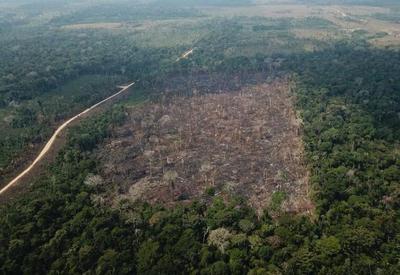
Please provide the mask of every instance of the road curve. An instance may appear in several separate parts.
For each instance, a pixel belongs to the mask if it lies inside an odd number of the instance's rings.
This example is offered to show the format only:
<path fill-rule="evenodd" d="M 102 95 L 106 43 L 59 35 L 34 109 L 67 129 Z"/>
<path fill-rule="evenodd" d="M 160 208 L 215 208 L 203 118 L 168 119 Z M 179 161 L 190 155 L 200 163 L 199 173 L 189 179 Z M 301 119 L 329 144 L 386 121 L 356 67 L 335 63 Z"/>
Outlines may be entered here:
<path fill-rule="evenodd" d="M 46 155 L 53 145 L 56 139 L 60 132 L 67 127 L 70 123 L 99 106 L 115 97 L 124 92 L 133 85 L 136 83 L 132 81 L 129 85 L 121 87 L 122 89 L 116 93 L 109 97 L 97 103 L 78 114 L 68 120 L 58 127 L 54 133 L 46 144 L 42 150 L 30 166 L 23 171 L 4 187 L 0 191 L 0 195 L 6 191 L 34 168 L 39 161 Z"/>

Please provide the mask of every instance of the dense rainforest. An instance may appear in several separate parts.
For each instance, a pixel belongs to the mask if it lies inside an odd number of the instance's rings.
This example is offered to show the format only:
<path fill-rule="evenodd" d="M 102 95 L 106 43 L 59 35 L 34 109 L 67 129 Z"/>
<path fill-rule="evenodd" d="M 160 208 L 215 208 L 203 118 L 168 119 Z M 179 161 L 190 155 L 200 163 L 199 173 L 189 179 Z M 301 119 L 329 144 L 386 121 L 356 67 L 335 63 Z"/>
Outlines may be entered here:
<path fill-rule="evenodd" d="M 0 258 L 2 272 L 8 274 L 60 273 L 139 274 L 340 274 L 397 274 L 400 269 L 398 258 L 400 245 L 399 192 L 400 169 L 399 132 L 400 68 L 397 63 L 399 52 L 375 49 L 363 44 L 355 46 L 348 43 L 340 43 L 320 52 L 278 57 L 284 60 L 281 70 L 291 75 L 298 109 L 303 119 L 307 159 L 310 167 L 314 201 L 318 205 L 314 216 L 298 216 L 283 213 L 272 219 L 267 208 L 261 218 L 239 197 L 226 203 L 212 193 L 204 194 L 214 199 L 210 205 L 198 202 L 172 209 L 140 203 L 123 203 L 116 208 L 99 207 L 90 197 L 105 186 L 91 184 L 88 176 L 97 172 L 96 161 L 90 152 L 110 135 L 110 129 L 125 119 L 124 106 L 117 106 L 105 114 L 89 120 L 70 131 L 68 144 L 48 171 L 48 176 L 38 179 L 33 190 L 10 204 L 1 207 Z M 239 63 L 241 73 L 266 69 L 266 55 L 255 58 L 228 58 L 210 70 L 232 68 Z M 178 66 L 197 68 L 195 59 L 190 63 L 186 62 Z"/>

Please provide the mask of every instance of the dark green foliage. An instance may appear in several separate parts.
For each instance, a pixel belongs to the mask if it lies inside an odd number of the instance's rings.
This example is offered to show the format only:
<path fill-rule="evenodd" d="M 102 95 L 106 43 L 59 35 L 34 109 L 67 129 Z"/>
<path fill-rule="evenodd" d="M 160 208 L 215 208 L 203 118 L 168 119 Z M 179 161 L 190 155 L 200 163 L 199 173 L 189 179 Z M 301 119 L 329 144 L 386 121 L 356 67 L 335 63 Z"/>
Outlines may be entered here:
<path fill-rule="evenodd" d="M 400 229 L 398 208 L 394 205 L 400 179 L 399 146 L 400 117 L 396 114 L 400 113 L 400 83 L 398 62 L 399 52 L 373 50 L 366 48 L 353 49 L 346 45 L 339 45 L 331 50 L 292 59 L 292 68 L 298 72 L 301 80 L 297 90 L 299 108 L 301 109 L 305 127 L 305 138 L 308 157 L 313 169 L 312 181 L 317 191 L 316 199 L 320 216 L 318 223 L 326 236 L 317 241 L 315 246 L 320 252 L 316 264 L 322 263 L 326 272 L 328 263 L 333 266 L 340 258 L 349 257 L 340 263 L 341 267 L 331 269 L 337 272 L 341 271 L 364 273 L 398 264 L 398 260 L 388 255 L 394 255 L 399 252 L 391 244 L 398 242 L 397 237 Z M 333 255 L 327 260 L 326 252 Z"/>

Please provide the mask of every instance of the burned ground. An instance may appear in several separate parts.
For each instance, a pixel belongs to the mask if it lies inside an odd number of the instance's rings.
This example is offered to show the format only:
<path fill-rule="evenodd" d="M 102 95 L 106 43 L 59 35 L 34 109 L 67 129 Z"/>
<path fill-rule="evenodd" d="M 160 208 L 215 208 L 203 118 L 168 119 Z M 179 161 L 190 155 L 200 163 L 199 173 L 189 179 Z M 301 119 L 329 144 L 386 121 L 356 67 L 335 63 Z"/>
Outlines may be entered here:
<path fill-rule="evenodd" d="M 281 207 L 284 211 L 299 213 L 309 212 L 312 207 L 308 194 L 308 173 L 303 162 L 303 149 L 300 132 L 300 121 L 296 118 L 287 81 L 279 80 L 266 84 L 248 85 L 236 91 L 188 96 L 165 96 L 157 102 L 152 102 L 130 109 L 128 122 L 114 130 L 113 136 L 97 153 L 102 166 L 101 178 L 93 179 L 114 188 L 107 187 L 107 192 L 98 194 L 97 199 L 116 205 L 122 199 L 136 200 L 173 205 L 179 201 L 186 202 L 196 199 L 207 199 L 211 193 L 227 198 L 238 196 L 245 197 L 255 209 L 260 210 L 271 205 L 273 194 L 281 194 L 285 199 Z"/>

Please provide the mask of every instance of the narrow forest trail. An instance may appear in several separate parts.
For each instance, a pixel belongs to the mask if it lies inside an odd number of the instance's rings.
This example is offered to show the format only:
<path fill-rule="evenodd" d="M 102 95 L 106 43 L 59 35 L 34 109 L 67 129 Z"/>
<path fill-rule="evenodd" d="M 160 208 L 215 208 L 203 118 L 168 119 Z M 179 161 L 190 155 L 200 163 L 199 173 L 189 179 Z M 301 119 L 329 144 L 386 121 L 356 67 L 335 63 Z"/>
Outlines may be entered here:
<path fill-rule="evenodd" d="M 25 176 L 48 154 L 50 150 L 54 145 L 60 133 L 71 124 L 71 123 L 92 110 L 110 100 L 116 97 L 131 87 L 136 82 L 133 82 L 126 86 L 121 86 L 122 89 L 116 93 L 86 109 L 80 113 L 71 118 L 58 127 L 54 133 L 39 154 L 31 164 L 31 165 L 22 172 L 17 176 L 10 182 L 0 190 L 0 195 L 7 191 L 11 187 L 15 184 L 22 178 Z"/>

